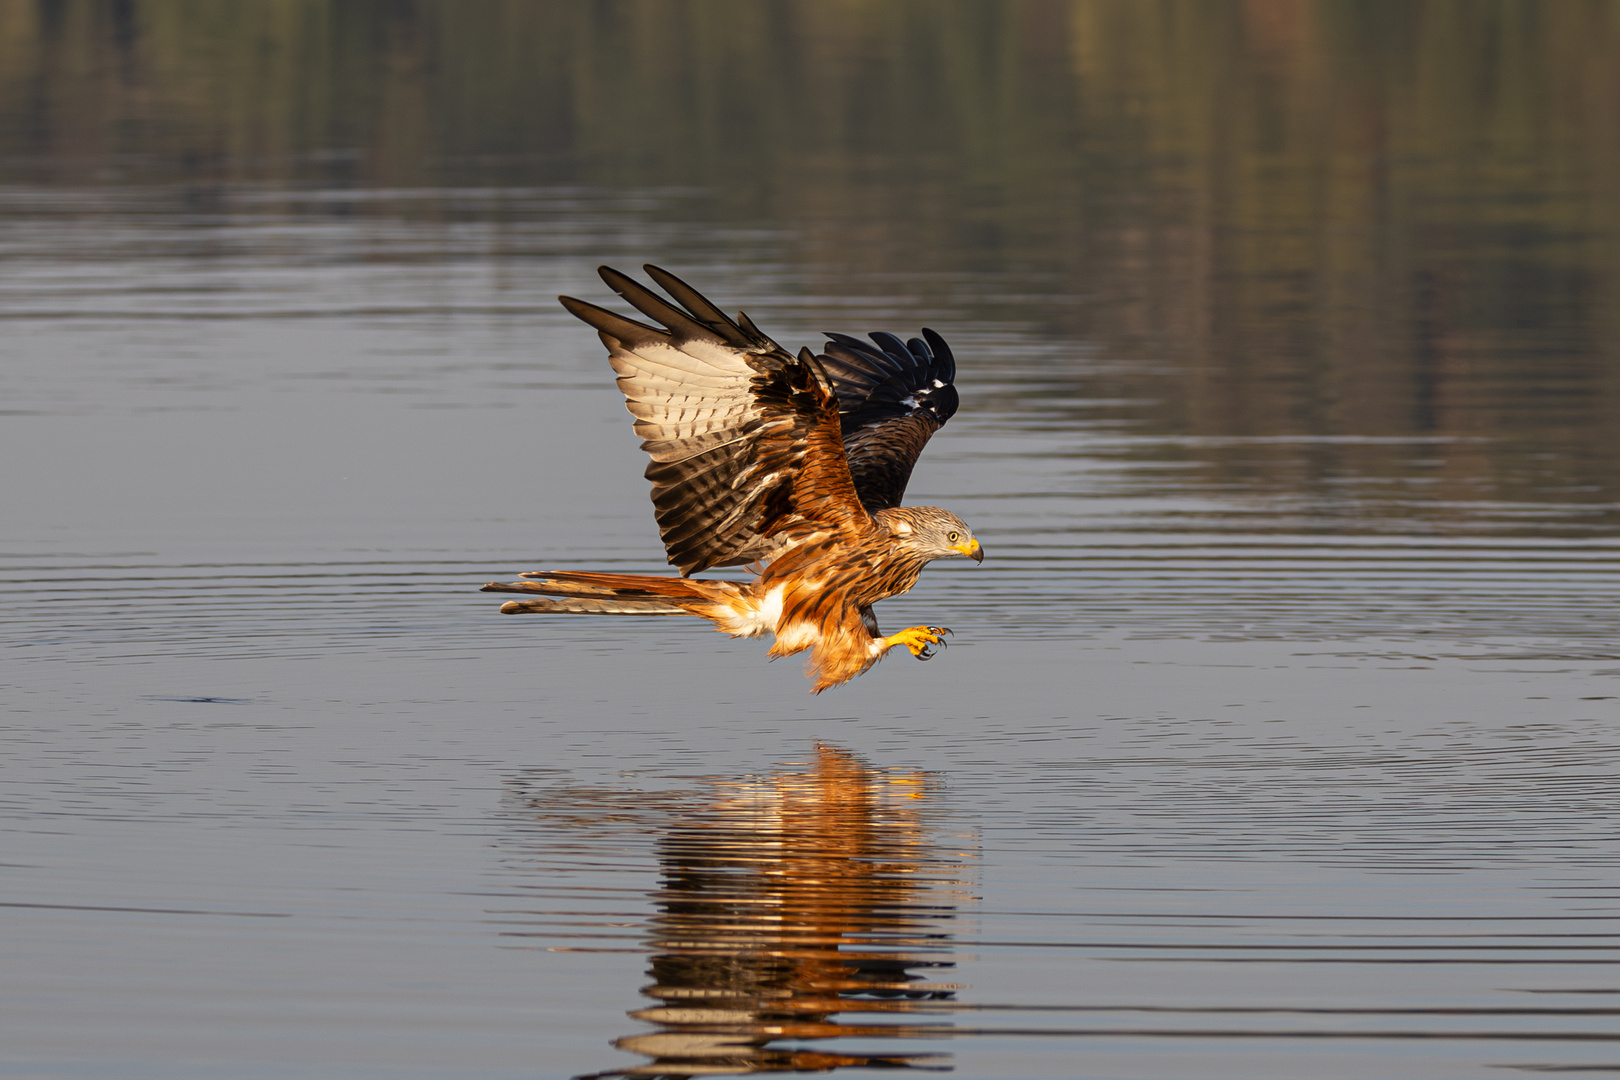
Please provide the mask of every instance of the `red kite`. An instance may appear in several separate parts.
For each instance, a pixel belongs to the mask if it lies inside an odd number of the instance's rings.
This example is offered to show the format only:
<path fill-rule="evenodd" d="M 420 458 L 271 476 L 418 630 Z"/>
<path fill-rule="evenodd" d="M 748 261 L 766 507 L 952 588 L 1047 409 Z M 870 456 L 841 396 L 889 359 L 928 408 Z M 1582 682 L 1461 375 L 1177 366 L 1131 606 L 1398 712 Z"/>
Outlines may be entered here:
<path fill-rule="evenodd" d="M 931 435 L 955 413 L 954 360 L 946 342 L 931 329 L 905 343 L 890 333 L 872 333 L 869 341 L 832 333 L 823 353 L 790 353 L 759 331 L 745 314 L 733 321 L 682 280 L 654 266 L 645 269 L 675 304 L 606 266 L 599 271 L 609 286 L 659 327 L 633 320 L 571 297 L 560 298 L 566 309 L 599 331 L 651 463 L 646 472 L 668 560 L 681 577 L 574 571 L 534 571 L 518 583 L 485 585 L 484 591 L 536 593 L 540 598 L 507 601 L 501 612 L 701 616 L 732 636 L 774 635 L 772 658 L 813 650 L 806 669 L 815 694 L 859 676 L 899 644 L 926 661 L 949 630 L 919 625 L 882 637 L 871 605 L 913 588 L 927 562 L 944 557 L 984 558 L 981 546 L 963 520 L 940 508 L 899 506 L 915 462 Z M 688 577 L 711 567 L 750 565 L 758 575 L 747 583 Z"/>

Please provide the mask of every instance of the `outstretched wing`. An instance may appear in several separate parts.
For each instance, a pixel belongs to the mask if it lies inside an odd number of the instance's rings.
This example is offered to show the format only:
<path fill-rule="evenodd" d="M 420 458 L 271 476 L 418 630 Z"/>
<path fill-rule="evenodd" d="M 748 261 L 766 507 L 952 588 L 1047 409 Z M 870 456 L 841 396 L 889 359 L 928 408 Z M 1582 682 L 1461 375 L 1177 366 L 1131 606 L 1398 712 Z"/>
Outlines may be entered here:
<path fill-rule="evenodd" d="M 852 478 L 862 504 L 868 512 L 899 506 L 914 466 L 929 438 L 955 413 L 960 399 L 954 387 L 955 363 L 948 344 L 935 332 L 924 328 L 922 337 L 903 342 L 893 334 L 874 332 L 870 336 L 875 345 L 848 335 L 829 333 L 826 353 L 818 358 L 832 380 L 840 405 L 842 436 Z"/>
<path fill-rule="evenodd" d="M 646 472 L 669 561 L 686 575 L 716 566 L 740 565 L 773 555 L 782 544 L 772 538 L 794 523 L 809 522 L 836 528 L 867 519 L 854 488 L 841 442 L 837 399 L 815 356 L 805 349 L 796 358 L 760 332 L 744 314 L 734 322 L 678 277 L 649 265 L 646 272 L 676 301 L 674 305 L 617 271 L 603 267 L 600 275 L 615 292 L 662 327 L 641 323 L 571 297 L 559 298 L 570 312 L 597 329 L 607 347 L 643 447 L 652 459 Z"/>

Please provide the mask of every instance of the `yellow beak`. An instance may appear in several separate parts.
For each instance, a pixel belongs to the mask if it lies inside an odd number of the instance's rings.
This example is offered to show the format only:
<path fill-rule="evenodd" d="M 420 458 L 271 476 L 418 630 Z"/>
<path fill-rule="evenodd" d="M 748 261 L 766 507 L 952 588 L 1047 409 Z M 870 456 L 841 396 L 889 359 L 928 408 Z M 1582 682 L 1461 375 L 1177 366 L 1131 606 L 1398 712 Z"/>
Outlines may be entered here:
<path fill-rule="evenodd" d="M 960 545 L 953 545 L 953 550 L 959 551 L 964 555 L 973 559 L 977 562 L 982 563 L 983 557 L 983 550 L 977 539 L 970 542 Z"/>

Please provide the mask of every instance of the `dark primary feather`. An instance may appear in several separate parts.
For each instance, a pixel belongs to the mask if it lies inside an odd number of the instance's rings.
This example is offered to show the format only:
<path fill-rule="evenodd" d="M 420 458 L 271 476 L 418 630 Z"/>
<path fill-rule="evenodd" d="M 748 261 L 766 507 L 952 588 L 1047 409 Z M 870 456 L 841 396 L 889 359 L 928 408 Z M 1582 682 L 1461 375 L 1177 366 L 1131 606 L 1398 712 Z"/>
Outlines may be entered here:
<path fill-rule="evenodd" d="M 922 337 L 903 342 L 895 335 L 874 331 L 870 336 L 875 345 L 848 335 L 828 332 L 829 344 L 821 360 L 839 398 L 842 435 L 852 477 L 864 508 L 870 513 L 900 505 L 911 473 L 928 440 L 956 411 L 960 399 L 954 386 L 955 364 L 949 346 L 936 332 L 924 328 Z"/>

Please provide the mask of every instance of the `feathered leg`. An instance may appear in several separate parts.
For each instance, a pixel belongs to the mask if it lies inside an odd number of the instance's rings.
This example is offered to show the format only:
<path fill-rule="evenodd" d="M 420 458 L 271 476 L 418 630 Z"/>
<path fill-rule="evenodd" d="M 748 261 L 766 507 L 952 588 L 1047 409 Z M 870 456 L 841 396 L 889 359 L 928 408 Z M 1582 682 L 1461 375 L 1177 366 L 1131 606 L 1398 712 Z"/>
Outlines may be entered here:
<path fill-rule="evenodd" d="M 952 632 L 942 627 L 915 626 L 886 637 L 882 635 L 870 606 L 859 609 L 857 617 L 828 620 L 815 626 L 812 633 L 804 622 L 794 626 L 788 618 L 777 630 L 777 641 L 770 652 L 773 658 L 792 654 L 807 649 L 813 650 L 806 664 L 806 675 L 814 681 L 811 692 L 817 694 L 859 676 L 878 662 L 896 645 L 904 645 L 916 657 L 925 661 L 934 655 L 933 648 L 944 646 L 944 637 Z"/>

